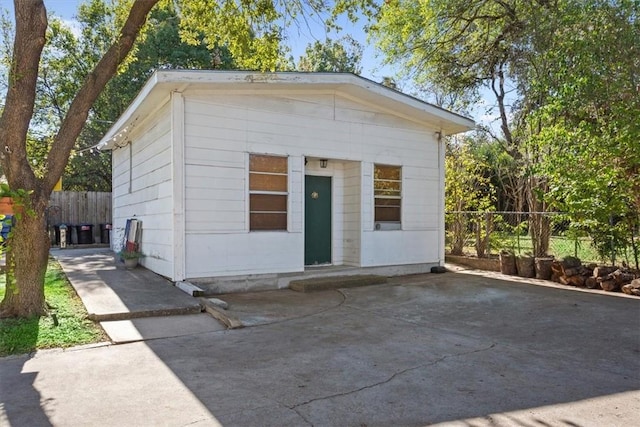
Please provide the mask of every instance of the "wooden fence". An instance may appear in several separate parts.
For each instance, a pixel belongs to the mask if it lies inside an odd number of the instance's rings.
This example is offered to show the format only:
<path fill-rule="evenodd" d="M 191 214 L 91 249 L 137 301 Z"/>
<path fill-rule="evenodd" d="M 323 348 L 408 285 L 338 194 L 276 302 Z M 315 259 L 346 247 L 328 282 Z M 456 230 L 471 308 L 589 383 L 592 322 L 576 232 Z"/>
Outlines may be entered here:
<path fill-rule="evenodd" d="M 65 224 L 71 227 L 67 230 L 71 231 L 71 244 L 81 243 L 107 243 L 108 231 L 104 232 L 108 228 L 103 225 L 112 223 L 112 192 L 79 192 L 61 191 L 52 193 L 47 213 L 47 224 L 51 232 L 53 244 L 59 244 L 59 224 Z M 91 225 L 92 231 L 91 241 L 87 242 L 87 236 L 86 231 L 79 231 L 80 225 Z"/>

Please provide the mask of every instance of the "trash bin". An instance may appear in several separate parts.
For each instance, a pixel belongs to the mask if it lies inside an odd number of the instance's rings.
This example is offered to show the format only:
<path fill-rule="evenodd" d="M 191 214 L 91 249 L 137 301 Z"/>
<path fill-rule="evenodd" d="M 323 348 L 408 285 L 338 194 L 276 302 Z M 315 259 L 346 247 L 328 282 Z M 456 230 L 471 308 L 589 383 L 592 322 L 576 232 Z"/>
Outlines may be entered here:
<path fill-rule="evenodd" d="M 93 244 L 93 224 L 81 224 L 76 226 L 77 238 L 78 244 Z"/>
<path fill-rule="evenodd" d="M 100 233 L 101 243 L 110 243 L 110 231 L 112 227 L 113 226 L 109 223 L 105 223 L 107 224 L 100 224 Z"/>

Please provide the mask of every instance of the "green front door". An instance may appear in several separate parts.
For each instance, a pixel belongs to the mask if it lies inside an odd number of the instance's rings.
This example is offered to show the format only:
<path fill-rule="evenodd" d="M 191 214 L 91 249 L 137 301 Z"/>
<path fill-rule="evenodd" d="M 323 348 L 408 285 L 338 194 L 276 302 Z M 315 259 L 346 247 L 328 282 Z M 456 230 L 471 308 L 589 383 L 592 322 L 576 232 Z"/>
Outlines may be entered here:
<path fill-rule="evenodd" d="M 306 175 L 305 178 L 305 265 L 312 265 L 327 264 L 331 263 L 331 221 L 332 205 L 331 201 L 332 197 L 331 192 L 332 186 L 331 177 L 313 176 Z"/>

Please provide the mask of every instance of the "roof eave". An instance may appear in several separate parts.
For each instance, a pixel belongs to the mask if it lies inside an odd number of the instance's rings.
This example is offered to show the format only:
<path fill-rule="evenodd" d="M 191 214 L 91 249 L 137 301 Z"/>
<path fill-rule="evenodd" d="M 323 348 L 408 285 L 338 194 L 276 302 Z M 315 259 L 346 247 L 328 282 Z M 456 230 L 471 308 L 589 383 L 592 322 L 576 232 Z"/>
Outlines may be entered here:
<path fill-rule="evenodd" d="M 349 73 L 279 73 L 241 72 L 217 72 L 197 70 L 160 70 L 153 74 L 133 101 L 118 120 L 98 143 L 99 149 L 112 149 L 119 145 L 119 141 L 126 139 L 132 125 L 142 116 L 147 113 L 173 90 L 182 90 L 197 86 L 242 87 L 253 84 L 255 88 L 269 89 L 275 86 L 286 86 L 315 85 L 335 90 L 374 104 L 380 104 L 381 99 L 391 104 L 393 111 L 429 125 L 444 135 L 450 135 L 475 129 L 475 122 L 468 118 L 428 103 L 365 78 Z"/>
<path fill-rule="evenodd" d="M 136 112 L 144 105 L 149 103 L 147 99 L 159 83 L 157 71 L 148 80 L 140 91 L 128 107 L 97 144 L 97 148 L 101 150 L 110 150 L 115 148 L 120 140 L 125 139 L 130 130 L 129 128 L 133 121 Z"/>

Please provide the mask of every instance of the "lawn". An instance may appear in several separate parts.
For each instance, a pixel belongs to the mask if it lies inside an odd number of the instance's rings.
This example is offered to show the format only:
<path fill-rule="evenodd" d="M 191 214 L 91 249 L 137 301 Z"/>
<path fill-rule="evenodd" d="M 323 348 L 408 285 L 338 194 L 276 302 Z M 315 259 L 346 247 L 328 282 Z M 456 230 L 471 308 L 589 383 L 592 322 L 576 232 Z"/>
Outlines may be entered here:
<path fill-rule="evenodd" d="M 37 349 L 54 348 L 64 348 L 73 346 L 106 341 L 107 338 L 100 326 L 88 319 L 86 311 L 81 301 L 70 284 L 60 266 L 55 260 L 50 259 L 45 280 L 45 297 L 50 309 L 49 315 L 27 319 L 0 319 L 0 356 L 27 353 Z M 5 277 L 3 273 L 0 277 L 0 298 L 4 298 L 5 290 Z"/>
<path fill-rule="evenodd" d="M 584 262 L 594 262 L 598 263 L 603 261 L 593 246 L 590 238 L 582 238 L 574 239 L 563 236 L 551 236 L 549 244 L 549 249 L 548 253 L 558 259 L 568 256 L 576 256 Z M 523 235 L 519 236 L 512 234 L 493 232 L 491 242 L 490 254 L 497 255 L 503 249 L 507 249 L 513 252 L 517 255 L 522 255 L 533 252 L 533 245 L 530 235 Z M 470 235 L 465 241 L 464 254 L 475 254 L 474 237 Z M 449 250 L 451 246 L 448 240 L 445 247 Z"/>
<path fill-rule="evenodd" d="M 590 238 L 582 238 L 574 239 L 561 236 L 551 236 L 549 242 L 549 255 L 552 255 L 559 259 L 569 256 L 575 256 L 584 262 L 601 262 L 602 260 L 597 251 L 593 246 Z M 503 243 L 503 248 L 508 248 L 517 254 L 524 254 L 533 252 L 532 238 L 528 235 L 521 236 L 511 235 L 504 235 L 500 237 Z"/>

